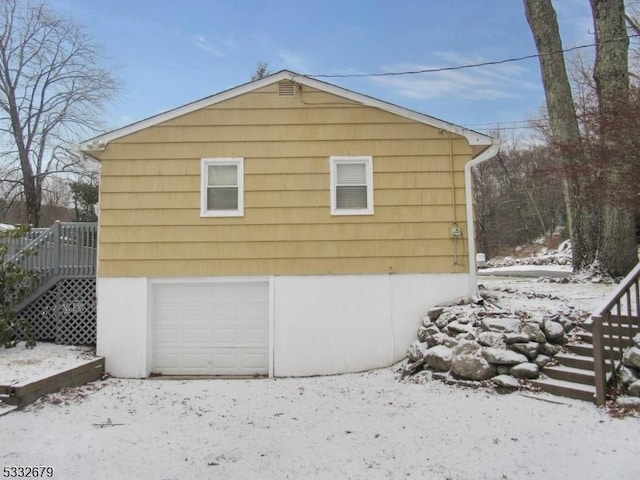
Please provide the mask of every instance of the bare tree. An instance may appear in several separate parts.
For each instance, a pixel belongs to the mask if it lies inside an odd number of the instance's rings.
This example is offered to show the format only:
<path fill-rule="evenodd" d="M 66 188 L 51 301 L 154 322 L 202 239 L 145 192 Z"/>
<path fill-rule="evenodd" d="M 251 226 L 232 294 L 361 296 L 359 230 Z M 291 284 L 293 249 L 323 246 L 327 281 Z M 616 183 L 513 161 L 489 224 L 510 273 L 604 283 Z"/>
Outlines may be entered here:
<path fill-rule="evenodd" d="M 628 55 L 629 41 L 626 29 L 624 0 L 591 0 L 596 36 L 596 56 L 594 72 L 599 108 L 600 141 L 603 145 L 607 160 L 607 167 L 604 172 L 604 187 L 601 234 L 599 241 L 600 259 L 605 269 L 613 275 L 624 275 L 633 269 L 638 260 L 635 233 L 635 212 L 630 197 L 637 189 L 637 183 L 630 192 L 628 183 L 632 173 L 632 164 L 629 160 L 626 147 L 621 149 L 635 132 L 629 129 L 629 122 L 619 122 L 619 117 L 629 104 L 629 84 Z"/>
<path fill-rule="evenodd" d="M 563 188 L 570 234 L 573 245 L 573 263 L 575 269 L 582 269 L 590 265 L 596 258 L 598 230 L 598 211 L 593 202 L 590 188 L 584 188 L 591 177 L 582 169 L 585 164 L 581 143 L 581 137 L 564 59 L 563 50 L 556 14 L 550 0 L 524 0 L 526 15 L 539 53 L 540 63 L 552 139 L 560 161 L 560 170 L 563 174 Z"/>
<path fill-rule="evenodd" d="M 79 159 L 70 149 L 75 138 L 99 129 L 98 115 L 107 101 L 116 94 L 118 85 L 109 71 L 100 66 L 101 50 L 86 34 L 83 29 L 70 20 L 56 15 L 43 3 L 31 3 L 26 0 L 4 0 L 0 6 L 0 140 L 11 145 L 0 156 L 7 173 L 3 180 L 22 191 L 26 205 L 26 221 L 35 226 L 39 226 L 43 187 L 47 176 L 76 170 L 79 166 Z"/>

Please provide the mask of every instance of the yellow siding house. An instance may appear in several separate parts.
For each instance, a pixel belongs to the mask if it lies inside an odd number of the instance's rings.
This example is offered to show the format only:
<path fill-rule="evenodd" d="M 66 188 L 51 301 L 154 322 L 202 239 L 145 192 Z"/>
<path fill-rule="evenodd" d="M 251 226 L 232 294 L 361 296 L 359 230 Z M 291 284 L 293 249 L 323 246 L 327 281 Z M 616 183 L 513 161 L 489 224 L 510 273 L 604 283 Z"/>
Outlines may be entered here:
<path fill-rule="evenodd" d="M 494 155 L 497 148 L 486 135 L 289 71 L 283 71 L 82 142 L 81 151 L 101 164 L 98 285 L 98 353 L 106 357 L 108 372 L 119 377 L 144 377 L 150 374 L 298 376 L 356 371 L 389 365 L 403 357 L 424 312 L 439 301 L 476 293 L 469 167 Z"/>

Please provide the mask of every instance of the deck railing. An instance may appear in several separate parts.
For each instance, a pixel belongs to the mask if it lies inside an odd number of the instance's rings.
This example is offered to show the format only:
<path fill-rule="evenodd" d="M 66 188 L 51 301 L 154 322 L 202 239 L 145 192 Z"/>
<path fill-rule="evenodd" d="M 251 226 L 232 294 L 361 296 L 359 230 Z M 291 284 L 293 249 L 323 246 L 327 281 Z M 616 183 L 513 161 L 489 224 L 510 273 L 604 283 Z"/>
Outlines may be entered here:
<path fill-rule="evenodd" d="M 39 283 L 42 284 L 57 276 L 81 278 L 95 276 L 96 272 L 97 248 L 97 224 L 80 222 L 68 223 L 57 222 L 48 229 L 39 229 L 33 230 L 22 239 L 9 243 L 9 252 L 13 254 L 6 257 L 12 261 L 39 273 L 40 277 Z"/>
<path fill-rule="evenodd" d="M 592 327 L 596 392 L 596 402 L 599 406 L 604 404 L 607 397 L 609 381 L 615 379 L 625 349 L 632 345 L 634 335 L 640 332 L 640 262 L 625 278 L 616 290 L 601 308 L 592 315 Z"/>

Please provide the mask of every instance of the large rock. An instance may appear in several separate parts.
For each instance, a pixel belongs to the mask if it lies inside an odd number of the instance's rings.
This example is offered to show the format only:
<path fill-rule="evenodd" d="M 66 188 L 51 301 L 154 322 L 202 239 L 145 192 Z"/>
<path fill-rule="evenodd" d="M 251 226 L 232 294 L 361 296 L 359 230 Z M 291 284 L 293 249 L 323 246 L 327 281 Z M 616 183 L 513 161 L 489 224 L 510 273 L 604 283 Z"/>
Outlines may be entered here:
<path fill-rule="evenodd" d="M 628 387 L 627 393 L 631 396 L 636 397 L 640 397 L 640 380 L 638 380 L 634 382 Z"/>
<path fill-rule="evenodd" d="M 468 333 L 472 331 L 473 330 L 473 326 L 469 324 L 461 323 L 460 321 L 456 320 L 454 321 L 449 323 L 447 327 L 449 330 L 458 333 Z"/>
<path fill-rule="evenodd" d="M 443 344 L 444 340 L 449 337 L 443 333 L 437 333 L 437 334 L 426 337 L 425 341 L 427 344 L 429 348 L 430 348 L 437 345 Z"/>
<path fill-rule="evenodd" d="M 479 353 L 481 349 L 480 345 L 476 341 L 471 341 L 463 340 L 458 343 L 453 349 L 454 356 L 466 354 L 474 355 L 474 354 L 479 356 Z"/>
<path fill-rule="evenodd" d="M 527 357 L 523 355 L 513 351 L 505 350 L 494 348 L 485 348 L 482 353 L 485 359 L 489 362 L 493 364 L 508 365 L 516 365 L 514 364 L 524 363 L 528 361 Z"/>
<path fill-rule="evenodd" d="M 446 371 L 450 370 L 453 353 L 451 349 L 443 345 L 439 345 L 427 350 L 424 356 L 425 362 L 431 368 L 438 371 Z"/>
<path fill-rule="evenodd" d="M 561 351 L 562 347 L 559 345 L 552 344 L 548 343 L 541 343 L 540 346 L 540 353 L 544 354 L 545 355 L 553 357 Z"/>
<path fill-rule="evenodd" d="M 534 363 L 541 369 L 545 367 L 547 364 L 551 362 L 551 358 L 550 357 L 546 355 L 538 354 L 535 358 L 533 362 Z"/>
<path fill-rule="evenodd" d="M 520 333 L 508 333 L 504 334 L 504 341 L 509 344 L 516 343 L 524 343 L 529 342 L 530 338 L 527 334 L 523 332 L 518 332 Z"/>
<path fill-rule="evenodd" d="M 433 321 L 437 320 L 444 310 L 444 307 L 435 307 L 433 308 L 432 308 L 428 311 L 427 316 L 431 321 Z"/>
<path fill-rule="evenodd" d="M 433 320 L 427 315 L 428 316 L 424 316 L 421 321 L 422 326 L 427 327 L 434 325 Z"/>
<path fill-rule="evenodd" d="M 528 335 L 530 341 L 533 341 L 538 343 L 542 343 L 546 342 L 546 337 L 542 330 L 541 330 L 539 326 L 533 323 L 526 323 L 521 332 Z"/>
<path fill-rule="evenodd" d="M 445 328 L 449 323 L 453 321 L 457 318 L 455 313 L 450 311 L 444 311 L 438 318 L 435 322 L 434 322 L 437 327 L 441 329 Z"/>
<path fill-rule="evenodd" d="M 556 341 L 564 336 L 564 328 L 562 324 L 547 319 L 542 322 L 542 330 L 544 333 L 547 340 L 552 341 Z"/>
<path fill-rule="evenodd" d="M 634 369 L 621 365 L 618 370 L 617 376 L 618 380 L 621 385 L 626 386 L 631 384 L 639 379 L 634 370 Z"/>
<path fill-rule="evenodd" d="M 453 357 L 451 364 L 451 371 L 456 377 L 469 380 L 478 380 L 476 381 L 486 380 L 494 376 L 496 372 L 495 366 L 492 365 L 483 358 L 475 355 L 467 354 L 461 354 Z"/>
<path fill-rule="evenodd" d="M 493 383 L 500 387 L 507 389 L 516 389 L 520 386 L 516 378 L 513 377 L 513 376 L 501 374 L 496 376 L 491 379 Z"/>
<path fill-rule="evenodd" d="M 626 350 L 623 356 L 622 362 L 625 366 L 637 369 L 640 369 L 640 347 L 635 346 Z"/>
<path fill-rule="evenodd" d="M 444 340 L 443 338 L 442 344 L 446 346 L 446 347 L 453 348 L 458 345 L 460 341 L 456 338 L 451 337 L 445 335 Z"/>
<path fill-rule="evenodd" d="M 408 349 L 407 356 L 410 362 L 417 362 L 418 360 L 422 360 L 427 350 L 428 344 L 417 341 L 413 341 L 410 345 Z"/>
<path fill-rule="evenodd" d="M 633 341 L 635 345 L 635 346 L 640 347 L 640 333 L 638 333 L 633 337 Z"/>
<path fill-rule="evenodd" d="M 521 324 L 520 320 L 513 318 L 496 318 L 486 317 L 481 322 L 481 327 L 484 331 L 505 332 L 518 332 L 520 328 Z"/>
<path fill-rule="evenodd" d="M 559 316 L 559 317 L 556 321 L 562 325 L 564 329 L 565 333 L 570 333 L 575 327 L 576 326 L 573 321 L 565 316 Z"/>
<path fill-rule="evenodd" d="M 514 343 L 510 345 L 511 349 L 526 356 L 530 361 L 535 359 L 539 352 L 540 344 L 535 342 L 529 342 L 525 343 Z"/>
<path fill-rule="evenodd" d="M 489 347 L 494 347 L 496 348 L 504 346 L 503 334 L 489 331 L 485 331 L 478 334 L 477 338 L 478 344 Z"/>
<path fill-rule="evenodd" d="M 539 369 L 537 365 L 533 363 L 522 363 L 512 367 L 510 371 L 511 375 L 517 378 L 528 379 L 536 379 L 539 375 Z"/>
<path fill-rule="evenodd" d="M 434 325 L 432 324 L 428 326 L 421 325 L 418 330 L 417 335 L 419 341 L 424 342 L 426 341 L 427 337 L 440 333 L 439 329 Z"/>
<path fill-rule="evenodd" d="M 640 407 L 640 398 L 634 397 L 626 397 L 621 396 L 617 397 L 616 402 L 615 402 L 618 407 L 622 407 L 633 408 Z"/>

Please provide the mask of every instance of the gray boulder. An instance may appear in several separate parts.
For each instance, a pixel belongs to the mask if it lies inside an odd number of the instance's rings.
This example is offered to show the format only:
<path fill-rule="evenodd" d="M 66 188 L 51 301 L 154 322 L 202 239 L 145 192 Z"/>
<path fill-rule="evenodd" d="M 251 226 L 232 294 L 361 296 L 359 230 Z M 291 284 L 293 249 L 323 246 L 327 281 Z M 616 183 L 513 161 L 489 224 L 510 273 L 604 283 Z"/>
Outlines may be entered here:
<path fill-rule="evenodd" d="M 456 377 L 469 380 L 474 380 L 479 381 L 488 379 L 496 375 L 496 368 L 483 358 L 475 355 L 467 354 L 461 354 L 453 357 L 451 364 L 451 371 Z"/>
<path fill-rule="evenodd" d="M 461 333 L 455 336 L 458 341 L 463 340 L 469 340 L 476 341 L 476 337 L 475 332 L 471 331 L 466 333 Z"/>
<path fill-rule="evenodd" d="M 467 323 L 468 324 L 461 323 L 460 321 L 456 320 L 454 321 L 449 323 L 448 325 L 448 329 L 453 332 L 460 333 L 468 333 L 472 331 L 473 330 L 473 326 Z"/>
<path fill-rule="evenodd" d="M 640 397 L 640 380 L 638 380 L 634 382 L 628 387 L 627 393 L 631 396 L 636 397 Z"/>
<path fill-rule="evenodd" d="M 444 310 L 444 307 L 435 307 L 433 308 L 432 308 L 428 311 L 427 316 L 431 321 L 433 321 L 437 320 Z"/>
<path fill-rule="evenodd" d="M 551 358 L 548 356 L 540 354 L 538 354 L 535 358 L 533 362 L 534 363 L 541 369 L 545 367 L 550 361 L 551 363 Z"/>
<path fill-rule="evenodd" d="M 460 341 L 456 338 L 451 337 L 445 335 L 443 339 L 442 344 L 446 346 L 446 347 L 453 348 L 458 345 Z"/>
<path fill-rule="evenodd" d="M 510 345 L 511 349 L 526 356 L 530 360 L 534 360 L 538 354 L 540 348 L 540 344 L 535 342 L 528 342 L 526 343 L 514 343 Z"/>
<path fill-rule="evenodd" d="M 631 368 L 640 369 L 640 347 L 634 346 L 627 349 L 623 355 L 622 363 L 626 366 Z"/>
<path fill-rule="evenodd" d="M 427 350 L 427 344 L 417 341 L 413 341 L 410 345 L 408 349 L 407 356 L 410 362 L 417 362 L 418 360 L 422 360 Z"/>
<path fill-rule="evenodd" d="M 491 379 L 493 383 L 500 387 L 507 389 L 515 389 L 519 388 L 519 384 L 517 380 L 513 376 L 501 374 L 496 376 Z"/>
<path fill-rule="evenodd" d="M 427 337 L 440 333 L 439 329 L 434 325 L 432 324 L 428 326 L 421 325 L 418 330 L 417 335 L 418 339 L 422 342 L 426 341 Z"/>
<path fill-rule="evenodd" d="M 527 342 L 531 339 L 530 338 L 527 334 L 523 332 L 518 332 L 520 333 L 508 333 L 504 334 L 504 341 L 509 344 L 516 343 L 523 343 Z"/>
<path fill-rule="evenodd" d="M 472 355 L 474 354 L 479 356 L 479 353 L 481 349 L 480 345 L 474 341 L 460 341 L 453 349 L 454 356 L 462 355 L 467 354 Z"/>
<path fill-rule="evenodd" d="M 427 315 L 428 316 L 424 316 L 421 321 L 421 325 L 425 327 L 430 327 L 428 326 L 434 325 L 433 320 Z"/>
<path fill-rule="evenodd" d="M 552 344 L 548 343 L 541 343 L 540 346 L 540 353 L 544 354 L 545 355 L 553 357 L 561 351 L 562 347 L 559 345 Z"/>
<path fill-rule="evenodd" d="M 521 363 L 511 368 L 510 373 L 513 376 L 517 378 L 528 379 L 536 379 L 539 375 L 539 369 L 537 365 L 533 363 Z"/>
<path fill-rule="evenodd" d="M 435 322 L 434 322 L 437 327 L 441 329 L 445 328 L 449 323 L 457 319 L 456 314 L 450 311 L 444 311 L 438 318 Z"/>
<path fill-rule="evenodd" d="M 630 385 L 639 379 L 636 374 L 634 370 L 628 367 L 621 365 L 617 373 L 617 377 L 620 384 L 624 386 Z"/>
<path fill-rule="evenodd" d="M 451 349 L 443 345 L 439 345 L 427 350 L 424 356 L 425 362 L 431 368 L 438 371 L 446 371 L 450 370 L 453 353 Z"/>
<path fill-rule="evenodd" d="M 514 333 L 519 331 L 521 324 L 520 320 L 513 318 L 496 318 L 486 317 L 481 322 L 481 327 L 484 331 L 505 332 L 512 332 Z"/>
<path fill-rule="evenodd" d="M 528 361 L 527 357 L 514 351 L 504 350 L 493 348 L 485 348 L 482 352 L 485 359 L 489 362 L 493 364 L 508 365 L 516 365 L 514 364 L 524 363 Z"/>
<path fill-rule="evenodd" d="M 488 331 L 484 331 L 477 335 L 477 340 L 479 344 L 485 346 L 490 347 L 494 347 L 496 348 L 504 346 L 503 334 L 495 332 Z"/>
<path fill-rule="evenodd" d="M 566 317 L 567 316 L 559 316 L 559 317 L 556 321 L 562 325 L 566 334 L 572 331 L 575 327 L 575 325 L 571 319 Z"/>
<path fill-rule="evenodd" d="M 635 346 L 640 347 L 640 333 L 638 333 L 633 337 L 633 341 L 635 345 Z"/>
<path fill-rule="evenodd" d="M 542 331 L 544 332 L 546 339 L 550 341 L 554 341 L 558 340 L 564 336 L 564 328 L 562 324 L 547 319 L 547 320 L 543 321 L 542 326 Z"/>
<path fill-rule="evenodd" d="M 616 400 L 616 405 L 620 407 L 632 407 L 630 408 L 640 407 L 640 398 L 634 397 L 627 397 L 619 396 Z"/>
<path fill-rule="evenodd" d="M 546 343 L 546 337 L 542 330 L 541 330 L 539 326 L 533 323 L 526 323 L 521 332 L 528 335 L 530 341 L 541 343 Z"/>
<path fill-rule="evenodd" d="M 450 338 L 443 333 L 436 333 L 438 334 L 431 335 L 427 337 L 426 337 L 425 341 L 430 349 L 432 347 L 434 346 L 442 344 L 446 338 Z"/>

